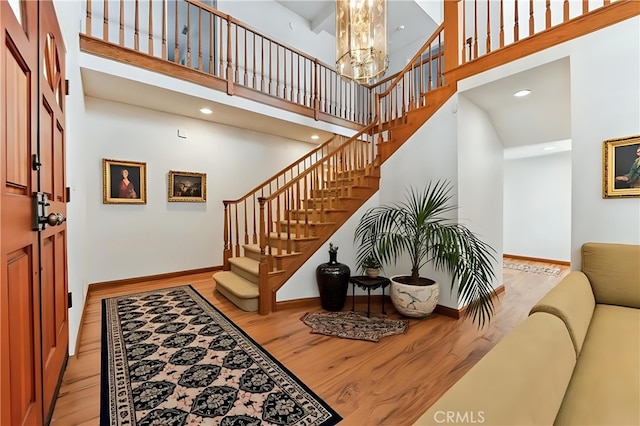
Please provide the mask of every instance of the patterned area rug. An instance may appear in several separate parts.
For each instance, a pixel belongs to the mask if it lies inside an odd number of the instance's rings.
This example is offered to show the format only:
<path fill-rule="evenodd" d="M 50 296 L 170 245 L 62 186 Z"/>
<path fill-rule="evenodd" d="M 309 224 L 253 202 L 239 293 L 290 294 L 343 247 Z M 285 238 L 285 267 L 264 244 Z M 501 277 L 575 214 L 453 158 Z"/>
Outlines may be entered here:
<path fill-rule="evenodd" d="M 558 276 L 562 271 L 558 268 L 553 268 L 537 266 L 519 263 L 503 262 L 503 267 L 505 268 L 518 270 L 528 272 L 541 274 L 554 276 Z"/>
<path fill-rule="evenodd" d="M 155 425 L 170 426 L 203 424 L 231 426 L 276 425 L 336 425 L 342 418 L 283 366 L 190 286 L 182 286 L 111 298 L 103 300 L 101 425 Z"/>
<path fill-rule="evenodd" d="M 369 318 L 355 312 L 347 311 L 339 312 L 327 312 L 307 313 L 300 319 L 308 326 L 312 328 L 311 333 L 333 336 L 349 339 L 362 340 L 374 342 L 378 342 L 383 337 L 405 333 L 409 324 L 408 320 L 393 320 L 382 318 L 373 317 Z"/>

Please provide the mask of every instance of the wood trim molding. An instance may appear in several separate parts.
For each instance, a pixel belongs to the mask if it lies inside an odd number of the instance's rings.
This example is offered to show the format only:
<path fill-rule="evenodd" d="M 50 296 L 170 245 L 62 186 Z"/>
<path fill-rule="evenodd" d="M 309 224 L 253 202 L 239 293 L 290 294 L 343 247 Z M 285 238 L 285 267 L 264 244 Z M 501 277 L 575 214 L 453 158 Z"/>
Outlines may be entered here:
<path fill-rule="evenodd" d="M 162 279 L 166 279 L 178 277 L 185 275 L 202 273 L 219 271 L 223 270 L 221 265 L 219 266 L 215 266 L 175 272 L 138 277 L 96 283 L 92 283 L 88 285 L 87 299 L 89 293 L 100 290 L 110 290 L 121 286 Z"/>
<path fill-rule="evenodd" d="M 80 324 L 76 338 L 74 354 L 73 357 L 79 358 L 79 352 L 80 344 L 83 332 L 83 326 L 85 323 L 85 316 L 86 312 L 89 293 L 88 287 L 84 295 L 84 300 L 83 307 L 81 315 Z"/>
<path fill-rule="evenodd" d="M 523 260 L 539 262 L 550 263 L 567 266 L 571 265 L 570 261 L 557 260 L 551 259 L 541 258 L 525 256 L 509 254 L 503 254 L 503 259 L 507 258 Z"/>
<path fill-rule="evenodd" d="M 437 305 L 433 313 L 435 313 L 457 319 L 463 318 L 465 312 L 467 308 L 466 306 L 460 309 L 452 308 L 440 305 Z M 504 283 L 495 289 L 495 295 L 493 299 L 499 298 L 501 294 L 505 293 L 505 288 Z"/>
<path fill-rule="evenodd" d="M 293 308 L 307 308 L 312 309 L 320 306 L 320 297 L 314 297 L 312 298 L 297 299 L 285 301 L 276 302 L 274 311 L 280 311 Z M 452 308 L 441 305 L 437 305 L 433 313 L 457 319 L 463 318 L 466 307 L 459 309 Z M 376 307 L 381 308 L 382 299 L 382 295 L 371 295 L 372 312 L 376 312 Z M 355 300 L 355 304 L 367 304 L 367 295 L 356 295 Z M 505 293 L 505 286 L 502 284 L 495 289 L 495 294 L 494 299 L 499 298 L 501 294 Z M 344 310 L 350 310 L 352 296 L 347 295 Z M 385 306 L 393 306 L 389 295 L 385 295 Z"/>
<path fill-rule="evenodd" d="M 312 297 L 310 298 L 296 299 L 284 301 L 276 302 L 274 311 L 281 311 L 294 308 L 302 308 L 315 309 L 321 306 L 320 297 Z M 382 295 L 378 294 L 379 295 L 371 295 L 371 306 L 372 312 L 376 312 L 376 309 L 381 310 Z M 355 304 L 367 304 L 367 295 L 355 295 Z M 350 307 L 352 306 L 352 296 L 348 294 L 345 300 L 344 311 L 350 311 Z M 385 306 L 393 306 L 389 295 L 385 295 Z"/>

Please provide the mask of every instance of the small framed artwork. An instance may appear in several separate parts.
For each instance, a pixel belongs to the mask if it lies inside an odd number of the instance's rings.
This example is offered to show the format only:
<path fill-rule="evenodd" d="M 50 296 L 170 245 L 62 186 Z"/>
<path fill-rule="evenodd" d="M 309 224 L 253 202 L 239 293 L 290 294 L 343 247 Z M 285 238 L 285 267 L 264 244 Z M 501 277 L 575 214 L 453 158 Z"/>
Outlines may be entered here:
<path fill-rule="evenodd" d="M 640 135 L 621 138 L 605 140 L 603 143 L 603 198 L 636 197 L 640 197 Z"/>
<path fill-rule="evenodd" d="M 146 163 L 130 161 L 124 161 L 109 159 L 103 159 L 103 203 L 108 204 L 146 204 L 147 195 L 146 192 Z"/>
<path fill-rule="evenodd" d="M 168 188 L 169 192 L 168 197 L 168 201 L 173 202 L 206 202 L 206 174 L 204 173 L 177 171 L 169 171 L 168 180 Z"/>

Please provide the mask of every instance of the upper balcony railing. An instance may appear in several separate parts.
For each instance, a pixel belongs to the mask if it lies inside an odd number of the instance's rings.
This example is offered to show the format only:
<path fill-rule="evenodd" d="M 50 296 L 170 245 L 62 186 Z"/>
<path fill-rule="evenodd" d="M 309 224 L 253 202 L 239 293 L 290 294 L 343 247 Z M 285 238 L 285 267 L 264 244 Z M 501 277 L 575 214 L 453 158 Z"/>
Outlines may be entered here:
<path fill-rule="evenodd" d="M 99 41 L 122 48 L 121 55 L 133 52 L 165 61 L 177 66 L 162 70 L 169 74 L 202 83 L 202 77 L 192 77 L 194 72 L 207 75 L 211 87 L 289 110 L 318 119 L 359 128 L 372 119 L 369 88 L 343 79 L 335 72 L 334 68 L 308 55 L 260 33 L 247 25 L 196 0 L 87 0 L 84 27 L 84 44 L 93 42 L 94 49 L 109 50 L 94 42 Z"/>
<path fill-rule="evenodd" d="M 547 32 L 570 22 L 575 22 L 605 6 L 619 6 L 621 19 L 626 19 L 634 5 L 640 8 L 640 2 L 629 0 L 568 0 L 444 0 L 444 22 L 436 31 L 424 53 L 410 62 L 407 70 L 389 77 L 373 85 L 360 85 L 342 78 L 329 66 L 310 56 L 269 37 L 233 18 L 195 0 L 85 0 L 86 15 L 80 49 L 130 63 L 303 115 L 358 130 L 371 122 L 375 115 L 375 96 L 388 92 L 389 96 L 382 96 L 380 118 L 393 120 L 406 111 L 426 105 L 425 92 L 489 68 L 485 65 L 473 66 L 479 60 L 491 56 L 491 67 L 525 56 L 525 51 L 496 58 L 496 54 L 536 34 Z M 550 37 L 547 44 L 554 45 L 571 32 L 564 31 L 564 35 Z M 530 53 L 545 48 L 545 43 L 529 48 Z M 445 78 L 455 70 L 457 78 Z"/>

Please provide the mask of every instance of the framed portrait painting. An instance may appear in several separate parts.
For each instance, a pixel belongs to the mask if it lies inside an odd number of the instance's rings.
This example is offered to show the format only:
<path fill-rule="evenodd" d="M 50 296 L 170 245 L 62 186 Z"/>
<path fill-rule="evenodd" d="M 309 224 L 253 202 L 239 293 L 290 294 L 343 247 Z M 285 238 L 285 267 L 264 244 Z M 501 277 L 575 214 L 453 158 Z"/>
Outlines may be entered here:
<path fill-rule="evenodd" d="M 640 197 L 640 135 L 621 138 L 605 140 L 603 143 L 603 198 L 634 197 Z"/>
<path fill-rule="evenodd" d="M 146 187 L 146 163 L 130 161 L 124 161 L 109 159 L 103 159 L 103 203 L 108 204 L 146 204 L 147 200 Z"/>
<path fill-rule="evenodd" d="M 168 180 L 168 201 L 173 202 L 206 202 L 206 173 L 178 171 L 169 171 Z"/>

